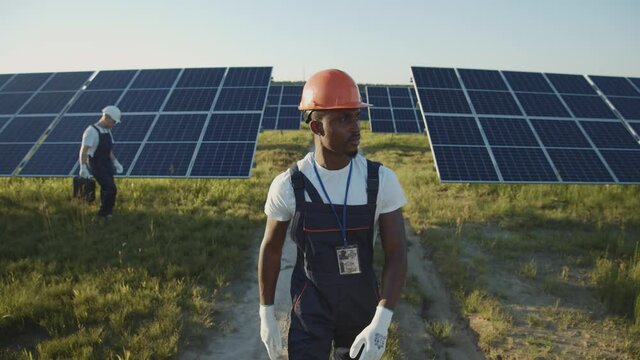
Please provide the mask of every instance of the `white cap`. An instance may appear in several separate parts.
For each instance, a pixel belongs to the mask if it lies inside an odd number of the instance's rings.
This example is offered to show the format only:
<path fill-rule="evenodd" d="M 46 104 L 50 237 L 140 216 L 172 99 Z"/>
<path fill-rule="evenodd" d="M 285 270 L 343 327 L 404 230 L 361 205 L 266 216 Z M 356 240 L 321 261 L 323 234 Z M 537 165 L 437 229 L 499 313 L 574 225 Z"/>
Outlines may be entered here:
<path fill-rule="evenodd" d="M 120 123 L 121 119 L 121 112 L 119 108 L 113 105 L 108 105 L 110 106 L 106 106 L 102 111 L 103 115 L 107 115 L 117 123 Z"/>

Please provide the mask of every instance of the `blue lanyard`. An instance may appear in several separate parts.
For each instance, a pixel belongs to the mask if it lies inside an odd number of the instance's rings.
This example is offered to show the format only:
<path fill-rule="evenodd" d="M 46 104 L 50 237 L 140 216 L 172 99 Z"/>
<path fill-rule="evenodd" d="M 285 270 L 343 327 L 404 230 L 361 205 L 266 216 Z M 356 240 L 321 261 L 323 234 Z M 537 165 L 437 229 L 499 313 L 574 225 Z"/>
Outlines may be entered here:
<path fill-rule="evenodd" d="M 347 203 L 348 192 L 350 184 L 351 175 L 352 173 L 353 161 L 350 161 L 349 170 L 346 187 L 344 200 L 343 213 L 343 220 L 341 224 L 336 210 L 329 197 L 316 166 L 315 156 L 314 155 L 313 166 L 315 172 L 324 194 L 336 218 L 345 246 L 347 245 L 346 223 Z"/>

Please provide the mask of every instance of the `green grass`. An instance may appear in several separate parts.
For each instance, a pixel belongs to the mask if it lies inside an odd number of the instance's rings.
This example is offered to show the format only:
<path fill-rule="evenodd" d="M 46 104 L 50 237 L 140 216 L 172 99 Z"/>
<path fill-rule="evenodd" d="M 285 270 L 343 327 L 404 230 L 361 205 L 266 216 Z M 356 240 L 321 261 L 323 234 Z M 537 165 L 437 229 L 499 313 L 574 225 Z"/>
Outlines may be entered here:
<path fill-rule="evenodd" d="M 252 178 L 245 180 L 216 180 L 118 179 L 119 195 L 114 218 L 106 224 L 94 218 L 95 205 L 89 206 L 70 199 L 70 179 L 0 178 L 0 231 L 3 235 L 0 253 L 0 358 L 95 359 L 133 358 L 138 359 L 165 359 L 174 357 L 182 346 L 201 337 L 203 330 L 216 324 L 214 315 L 216 290 L 250 271 L 245 265 L 248 250 L 264 222 L 263 205 L 271 179 L 308 151 L 309 136 L 300 132 L 283 134 L 271 132 L 261 134 Z"/>
<path fill-rule="evenodd" d="M 311 139 L 307 131 L 293 132 L 266 132 L 261 134 L 252 178 L 244 180 L 214 180 L 118 179 L 119 195 L 115 217 L 106 225 L 93 219 L 95 205 L 90 207 L 70 199 L 70 179 L 0 178 L 0 358 L 163 359 L 174 357 L 187 343 L 200 340 L 205 329 L 218 325 L 215 315 L 217 290 L 253 270 L 245 267 L 247 249 L 251 248 L 264 221 L 262 208 L 271 179 L 306 153 Z M 639 185 L 527 185 L 439 184 L 425 135 L 382 135 L 369 133 L 364 126 L 362 151 L 371 159 L 383 162 L 396 172 L 409 200 L 404 212 L 412 228 L 421 236 L 464 314 L 490 320 L 492 331 L 479 334 L 482 345 L 500 348 L 500 340 L 514 324 L 500 294 L 491 294 L 480 277 L 489 276 L 495 263 L 526 264 L 525 272 L 542 291 L 561 296 L 563 285 L 575 268 L 591 272 L 591 284 L 608 310 L 623 317 L 628 328 L 623 348 L 635 355 L 640 338 L 640 282 L 637 241 L 640 232 Z M 526 320 L 534 327 L 570 328 L 594 321 L 587 315 L 563 312 L 557 308 Z M 558 269 L 543 273 L 538 263 L 534 270 L 527 263 L 546 254 L 553 254 L 565 260 Z M 543 355 L 551 349 L 545 337 L 532 337 L 527 341 L 533 352 Z M 396 337 L 404 336 L 392 328 L 386 358 L 402 358 Z M 404 289 L 404 299 L 416 305 L 424 295 L 420 289 Z M 464 253 L 470 243 L 488 257 Z"/>

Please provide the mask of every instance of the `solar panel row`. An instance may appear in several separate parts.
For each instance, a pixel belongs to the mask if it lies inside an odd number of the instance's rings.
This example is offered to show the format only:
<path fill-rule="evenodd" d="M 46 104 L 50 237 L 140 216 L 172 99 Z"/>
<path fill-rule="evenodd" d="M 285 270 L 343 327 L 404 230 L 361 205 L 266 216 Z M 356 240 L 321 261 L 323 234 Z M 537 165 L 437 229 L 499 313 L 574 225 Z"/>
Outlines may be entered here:
<path fill-rule="evenodd" d="M 13 173 L 37 141 L 44 135 L 44 139 L 19 172 L 19 176 L 68 176 L 76 171 L 78 154 L 82 132 L 91 124 L 97 122 L 101 109 L 108 104 L 116 104 L 123 112 L 123 122 L 112 131 L 115 141 L 114 152 L 125 168 L 125 175 L 147 177 L 248 177 L 252 166 L 258 133 L 271 77 L 271 67 L 243 68 L 167 69 L 141 70 L 101 71 L 81 90 L 92 73 L 24 74 L 0 76 L 0 135 L 0 147 L 7 156 L 0 161 L 0 173 L 7 176 Z M 29 97 L 20 107 L 14 104 L 28 92 Z M 66 112 L 48 112 L 66 107 Z M 84 81 L 79 74 L 86 75 Z"/>
<path fill-rule="evenodd" d="M 266 106 L 262 125 L 263 129 L 290 130 L 299 130 L 302 118 L 301 112 L 298 109 L 302 92 L 303 85 L 289 84 L 272 84 L 269 89 L 268 100 L 267 108 Z"/>
<path fill-rule="evenodd" d="M 366 93 L 368 101 L 372 106 L 368 110 L 371 128 L 372 132 L 383 133 L 420 133 L 424 131 L 424 126 L 413 89 L 410 87 L 366 86 Z"/>
<path fill-rule="evenodd" d="M 640 183 L 640 146 L 630 130 L 639 125 L 635 122 L 627 123 L 618 118 L 606 100 L 614 104 L 629 104 L 625 110 L 628 115 L 634 114 L 635 102 L 640 96 L 632 79 L 590 76 L 593 86 L 585 76 L 574 75 L 482 70 L 412 67 L 414 83 L 424 115 L 440 180 L 446 182 L 493 182 Z M 623 115 L 627 119 L 637 119 Z"/>

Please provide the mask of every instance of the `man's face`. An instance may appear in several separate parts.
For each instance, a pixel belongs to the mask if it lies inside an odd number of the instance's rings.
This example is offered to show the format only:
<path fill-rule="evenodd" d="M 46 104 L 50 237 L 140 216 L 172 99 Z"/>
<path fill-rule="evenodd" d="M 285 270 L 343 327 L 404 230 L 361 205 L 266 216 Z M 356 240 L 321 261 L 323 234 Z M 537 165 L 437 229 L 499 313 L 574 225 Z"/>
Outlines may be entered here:
<path fill-rule="evenodd" d="M 115 127 L 117 123 L 116 122 L 115 120 L 114 120 L 109 116 L 105 114 L 103 117 L 104 121 L 103 122 L 105 126 L 105 127 L 110 129 Z"/>
<path fill-rule="evenodd" d="M 324 147 L 334 152 L 347 155 L 353 157 L 357 155 L 360 138 L 360 125 L 358 120 L 360 109 L 340 109 L 334 110 L 317 111 L 316 118 L 322 129 L 324 135 L 320 136 L 320 140 Z"/>

